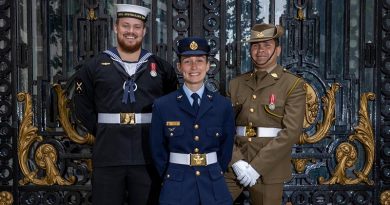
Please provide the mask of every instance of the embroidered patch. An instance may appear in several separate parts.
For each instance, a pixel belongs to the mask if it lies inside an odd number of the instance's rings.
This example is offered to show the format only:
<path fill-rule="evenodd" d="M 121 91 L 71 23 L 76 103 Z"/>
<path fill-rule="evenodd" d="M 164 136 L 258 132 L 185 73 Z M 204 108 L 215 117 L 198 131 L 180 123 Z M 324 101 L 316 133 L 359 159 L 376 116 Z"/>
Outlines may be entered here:
<path fill-rule="evenodd" d="M 80 95 L 84 93 L 84 91 L 83 87 L 84 87 L 83 83 L 81 79 L 75 79 L 75 93 Z"/>

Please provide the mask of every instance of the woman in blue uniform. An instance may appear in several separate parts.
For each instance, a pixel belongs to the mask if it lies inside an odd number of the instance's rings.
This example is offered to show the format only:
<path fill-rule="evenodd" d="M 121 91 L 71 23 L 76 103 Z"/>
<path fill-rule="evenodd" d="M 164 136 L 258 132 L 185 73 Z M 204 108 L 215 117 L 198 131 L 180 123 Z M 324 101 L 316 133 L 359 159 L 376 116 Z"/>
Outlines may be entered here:
<path fill-rule="evenodd" d="M 178 53 L 179 60 L 177 67 L 183 76 L 184 84 L 178 90 L 156 100 L 153 107 L 150 141 L 152 158 L 159 173 L 163 180 L 163 185 L 160 195 L 159 204 L 209 205 L 220 204 L 232 205 L 232 198 L 227 188 L 223 175 L 231 158 L 235 128 L 234 123 L 234 116 L 231 102 L 220 94 L 208 91 L 203 82 L 210 65 L 208 59 L 210 48 L 205 38 L 191 37 L 182 39 L 178 43 Z"/>

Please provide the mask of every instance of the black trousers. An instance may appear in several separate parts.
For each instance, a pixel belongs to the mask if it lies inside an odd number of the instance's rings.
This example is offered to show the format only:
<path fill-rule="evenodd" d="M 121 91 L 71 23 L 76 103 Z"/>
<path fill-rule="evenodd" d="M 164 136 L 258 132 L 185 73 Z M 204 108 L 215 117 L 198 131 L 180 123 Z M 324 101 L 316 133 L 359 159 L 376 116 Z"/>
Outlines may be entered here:
<path fill-rule="evenodd" d="M 155 169 L 152 165 L 130 165 L 126 166 L 98 167 L 94 167 L 93 171 L 92 186 L 92 205 L 123 205 L 126 200 L 128 205 L 157 205 L 161 186 L 161 181 Z"/>

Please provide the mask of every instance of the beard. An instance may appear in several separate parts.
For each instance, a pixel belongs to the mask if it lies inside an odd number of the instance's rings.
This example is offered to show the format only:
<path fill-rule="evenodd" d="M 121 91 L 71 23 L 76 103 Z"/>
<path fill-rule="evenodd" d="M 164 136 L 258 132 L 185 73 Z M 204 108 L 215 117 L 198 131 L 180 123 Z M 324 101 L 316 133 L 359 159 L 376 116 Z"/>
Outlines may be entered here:
<path fill-rule="evenodd" d="M 140 41 L 136 41 L 135 44 L 129 45 L 125 43 L 126 39 L 120 38 L 117 36 L 118 42 L 118 46 L 124 51 L 129 53 L 133 53 L 139 50 L 140 49 L 141 49 L 142 44 L 142 40 Z"/>

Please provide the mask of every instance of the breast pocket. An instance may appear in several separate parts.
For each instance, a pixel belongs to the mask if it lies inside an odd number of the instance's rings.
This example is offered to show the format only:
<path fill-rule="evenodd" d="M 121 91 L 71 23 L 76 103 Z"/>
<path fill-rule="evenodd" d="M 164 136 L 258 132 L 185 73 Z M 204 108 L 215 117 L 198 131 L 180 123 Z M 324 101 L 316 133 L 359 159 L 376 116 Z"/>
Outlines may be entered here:
<path fill-rule="evenodd" d="M 262 108 L 267 115 L 265 116 L 268 116 L 272 118 L 275 118 L 282 119 L 284 115 L 284 101 L 280 99 L 279 98 L 279 102 L 277 102 L 273 105 L 272 105 L 268 102 L 263 101 L 263 102 L 260 103 L 261 108 L 261 110 Z"/>
<path fill-rule="evenodd" d="M 222 137 L 222 128 L 220 127 L 214 127 L 210 128 L 207 128 L 207 135 L 211 137 L 218 138 Z"/>
<path fill-rule="evenodd" d="M 212 146 L 214 146 L 218 147 L 219 145 L 219 140 L 220 140 L 224 137 L 222 132 L 222 128 L 220 127 L 213 127 L 211 128 L 207 128 L 206 130 L 207 136 L 209 140 L 209 142 L 212 142 Z"/>
<path fill-rule="evenodd" d="M 240 105 L 242 106 L 245 102 L 247 98 L 246 96 L 238 95 L 236 97 L 232 98 L 232 102 L 234 106 L 238 106 Z"/>
<path fill-rule="evenodd" d="M 164 180 L 160 196 L 160 202 L 164 203 L 175 204 L 180 204 L 180 200 L 182 195 L 182 185 L 184 177 L 184 171 L 182 170 L 169 168 L 166 173 L 164 177 Z"/>

